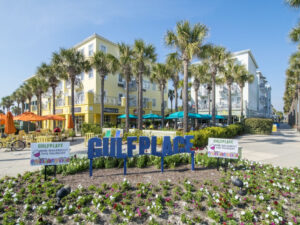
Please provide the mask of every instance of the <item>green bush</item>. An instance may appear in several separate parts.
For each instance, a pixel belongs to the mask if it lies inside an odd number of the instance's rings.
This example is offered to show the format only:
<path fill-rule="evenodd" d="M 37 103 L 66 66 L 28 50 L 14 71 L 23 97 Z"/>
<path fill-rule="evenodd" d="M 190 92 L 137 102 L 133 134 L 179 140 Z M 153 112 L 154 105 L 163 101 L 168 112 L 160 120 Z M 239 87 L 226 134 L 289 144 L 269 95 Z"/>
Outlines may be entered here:
<path fill-rule="evenodd" d="M 83 134 L 88 133 L 101 134 L 102 132 L 102 128 L 101 130 L 100 124 L 84 123 L 82 125 L 82 129 L 81 129 Z"/>
<path fill-rule="evenodd" d="M 239 135 L 243 134 L 244 130 L 244 129 L 243 125 L 239 124 L 232 124 L 225 128 L 219 127 L 209 127 L 196 131 L 189 132 L 188 135 L 192 135 L 195 137 L 194 138 L 193 142 L 195 147 L 203 147 L 207 146 L 208 142 L 208 138 L 232 138 L 238 135 Z"/>
<path fill-rule="evenodd" d="M 273 120 L 272 119 L 258 118 L 249 118 L 245 119 L 245 128 L 247 133 L 256 134 L 270 134 L 272 131 Z"/>

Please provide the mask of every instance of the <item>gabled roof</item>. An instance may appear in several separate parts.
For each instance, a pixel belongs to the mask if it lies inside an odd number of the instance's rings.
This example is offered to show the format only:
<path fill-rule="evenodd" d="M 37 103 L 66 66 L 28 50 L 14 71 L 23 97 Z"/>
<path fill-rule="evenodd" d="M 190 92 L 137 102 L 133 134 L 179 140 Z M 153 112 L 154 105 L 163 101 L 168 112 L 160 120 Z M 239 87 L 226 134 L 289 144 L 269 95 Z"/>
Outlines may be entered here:
<path fill-rule="evenodd" d="M 117 44 L 101 36 L 96 33 L 94 33 L 94 34 L 88 37 L 79 43 L 73 46 L 74 48 L 78 48 L 83 45 L 92 40 L 96 38 L 98 38 L 110 43 L 111 44 L 115 46 L 117 46 Z"/>
<path fill-rule="evenodd" d="M 233 54 L 231 55 L 236 56 L 244 54 L 249 54 L 257 69 L 258 67 L 258 66 L 254 57 L 250 49 L 248 49 L 244 50 L 231 53 Z"/>

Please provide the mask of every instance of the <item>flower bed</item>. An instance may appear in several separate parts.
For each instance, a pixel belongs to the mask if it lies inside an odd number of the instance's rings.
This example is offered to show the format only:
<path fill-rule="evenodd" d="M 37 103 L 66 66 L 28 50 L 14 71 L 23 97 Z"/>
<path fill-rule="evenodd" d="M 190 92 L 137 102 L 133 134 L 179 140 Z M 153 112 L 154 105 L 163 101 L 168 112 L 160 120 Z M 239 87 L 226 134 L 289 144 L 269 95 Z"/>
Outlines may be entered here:
<path fill-rule="evenodd" d="M 179 171 L 180 175 L 172 176 L 171 181 L 166 178 L 171 174 L 167 171 L 159 177 L 150 173 L 146 176 L 142 171 L 148 169 L 139 169 L 140 172 L 135 174 L 136 177 L 150 177 L 157 182 L 149 182 L 133 179 L 129 175 L 127 180 L 120 173 L 109 176 L 110 183 L 97 181 L 97 175 L 91 181 L 87 173 L 78 174 L 80 180 L 74 180 L 72 176 L 59 177 L 50 181 L 44 182 L 41 173 L 26 173 L 15 178 L 9 177 L 0 180 L 0 224 L 58 224 L 62 223 L 73 224 L 101 223 L 116 224 L 173 224 L 177 223 L 194 224 L 299 224 L 300 218 L 300 172 L 298 168 L 288 169 L 259 164 L 247 161 L 230 162 L 227 172 L 204 168 L 202 165 L 210 164 L 204 155 L 196 154 L 198 169 L 193 172 L 186 170 Z M 55 193 L 59 188 L 72 182 L 72 192 L 61 201 L 62 207 L 56 209 Z M 239 189 L 231 184 L 231 176 L 238 176 L 244 183 L 244 189 L 248 191 L 244 197 L 238 194 Z"/>

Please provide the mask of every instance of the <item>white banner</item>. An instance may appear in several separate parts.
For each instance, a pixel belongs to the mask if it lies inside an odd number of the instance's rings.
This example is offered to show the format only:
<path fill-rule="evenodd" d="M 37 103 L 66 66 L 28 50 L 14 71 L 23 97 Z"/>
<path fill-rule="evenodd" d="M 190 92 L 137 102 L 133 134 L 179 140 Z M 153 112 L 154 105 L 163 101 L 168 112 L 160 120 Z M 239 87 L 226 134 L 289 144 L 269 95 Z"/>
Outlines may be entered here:
<path fill-rule="evenodd" d="M 225 139 L 213 138 L 209 138 L 208 143 L 208 157 L 226 158 L 233 159 L 238 159 L 239 155 L 238 148 L 238 141 L 234 139 Z"/>
<path fill-rule="evenodd" d="M 31 160 L 30 162 L 32 166 L 49 165 L 55 165 L 68 164 L 70 160 L 70 143 L 68 142 L 51 142 L 47 143 L 32 143 L 31 146 Z"/>

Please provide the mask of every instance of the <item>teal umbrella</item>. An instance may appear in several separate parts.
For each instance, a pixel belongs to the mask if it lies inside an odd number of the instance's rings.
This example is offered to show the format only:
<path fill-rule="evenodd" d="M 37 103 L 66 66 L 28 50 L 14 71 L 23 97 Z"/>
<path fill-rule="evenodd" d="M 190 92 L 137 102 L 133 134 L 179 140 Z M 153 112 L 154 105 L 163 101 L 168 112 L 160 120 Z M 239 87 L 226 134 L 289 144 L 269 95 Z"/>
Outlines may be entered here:
<path fill-rule="evenodd" d="M 183 118 L 184 114 L 184 112 L 182 111 L 178 111 L 180 112 L 176 112 L 171 114 L 167 117 L 164 119 L 176 119 Z M 200 119 L 205 118 L 202 115 L 193 113 L 188 113 L 188 117 L 191 118 L 195 118 Z"/>
<path fill-rule="evenodd" d="M 204 119 L 212 119 L 212 115 L 208 114 L 200 114 L 202 115 Z M 215 118 L 218 119 L 225 119 L 225 117 L 220 115 L 216 115 Z"/>
<path fill-rule="evenodd" d="M 155 114 L 147 114 L 143 116 L 143 119 L 160 119 L 163 117 Z"/>
<path fill-rule="evenodd" d="M 125 119 L 126 118 L 126 114 L 123 114 L 117 117 L 120 119 Z M 129 118 L 132 119 L 137 119 L 137 116 L 130 114 L 129 113 Z"/>

